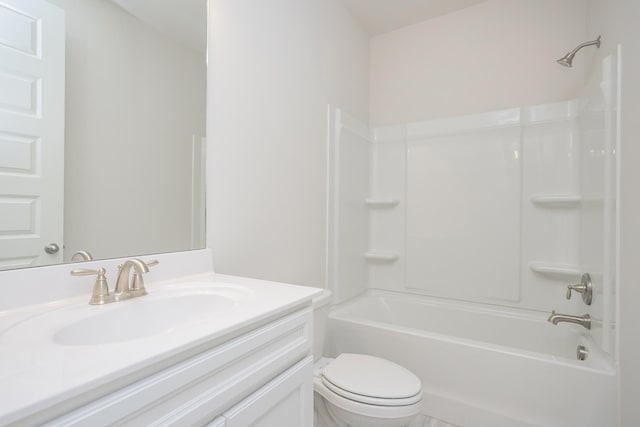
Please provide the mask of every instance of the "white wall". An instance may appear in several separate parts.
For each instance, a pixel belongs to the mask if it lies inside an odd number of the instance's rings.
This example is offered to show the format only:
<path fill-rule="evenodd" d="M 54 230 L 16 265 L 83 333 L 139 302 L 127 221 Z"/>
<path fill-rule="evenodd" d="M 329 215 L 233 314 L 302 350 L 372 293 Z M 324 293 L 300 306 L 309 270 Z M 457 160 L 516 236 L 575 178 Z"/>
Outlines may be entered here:
<path fill-rule="evenodd" d="M 538 104 L 567 100 L 577 95 L 583 83 L 584 56 L 576 58 L 573 70 L 567 70 L 554 62 L 579 43 L 586 40 L 585 17 L 585 0 L 489 0 L 475 6 L 375 37 L 371 40 L 370 61 L 370 124 L 375 127 Z"/>
<path fill-rule="evenodd" d="M 211 0 L 210 8 L 207 134 L 209 138 L 208 156 L 207 245 L 213 249 L 215 270 L 219 272 L 321 287 L 326 281 L 327 104 L 337 105 L 359 118 L 366 121 L 368 108 L 368 40 L 338 0 L 274 0 L 267 2 L 248 0 Z"/>
<path fill-rule="evenodd" d="M 587 17 L 589 34 L 602 34 L 603 42 L 596 61 L 616 47 L 619 42 L 622 46 L 622 83 L 621 104 L 622 135 L 620 155 L 621 193 L 620 197 L 621 237 L 619 288 L 619 316 L 618 320 L 619 342 L 621 420 L 619 424 L 623 427 L 630 427 L 640 425 L 640 408 L 637 403 L 640 392 L 640 341 L 638 337 L 639 322 L 637 305 L 640 300 L 640 286 L 638 282 L 637 267 L 640 249 L 640 194 L 637 187 L 640 180 L 640 146 L 637 142 L 640 138 L 640 82 L 637 77 L 640 73 L 640 35 L 638 29 L 640 18 L 640 3 L 636 0 L 612 0 L 604 2 L 600 0 L 588 0 Z"/>
<path fill-rule="evenodd" d="M 107 0 L 52 0 L 66 11 L 67 48 L 66 71 L 65 210 L 65 251 L 68 256 L 78 249 L 87 249 L 97 258 L 181 250 L 191 247 L 191 134 L 204 135 L 206 74 L 202 54 L 191 51 L 148 27 Z"/>

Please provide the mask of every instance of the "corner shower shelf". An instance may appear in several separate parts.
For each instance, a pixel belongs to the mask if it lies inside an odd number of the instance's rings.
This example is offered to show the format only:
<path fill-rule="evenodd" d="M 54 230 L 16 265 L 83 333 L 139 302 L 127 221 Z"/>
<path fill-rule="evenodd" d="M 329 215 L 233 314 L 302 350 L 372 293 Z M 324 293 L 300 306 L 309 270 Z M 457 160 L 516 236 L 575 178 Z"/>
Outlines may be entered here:
<path fill-rule="evenodd" d="M 389 208 L 397 206 L 401 200 L 391 198 L 387 199 L 381 198 L 368 198 L 364 201 L 366 205 L 371 208 Z"/>
<path fill-rule="evenodd" d="M 530 269 L 535 272 L 541 274 L 558 276 L 571 278 L 572 277 L 578 277 L 582 274 L 582 270 L 579 266 L 562 264 L 558 264 L 542 262 L 531 262 L 529 265 Z"/>
<path fill-rule="evenodd" d="M 547 195 L 536 195 L 531 197 L 530 199 L 533 204 L 544 206 L 565 206 L 572 207 L 576 206 L 582 202 L 582 196 L 578 195 L 567 195 L 549 194 Z"/>
<path fill-rule="evenodd" d="M 370 251 L 365 253 L 365 259 L 368 261 L 381 262 L 385 262 L 389 263 L 394 262 L 399 258 L 399 254 L 394 252 Z"/>

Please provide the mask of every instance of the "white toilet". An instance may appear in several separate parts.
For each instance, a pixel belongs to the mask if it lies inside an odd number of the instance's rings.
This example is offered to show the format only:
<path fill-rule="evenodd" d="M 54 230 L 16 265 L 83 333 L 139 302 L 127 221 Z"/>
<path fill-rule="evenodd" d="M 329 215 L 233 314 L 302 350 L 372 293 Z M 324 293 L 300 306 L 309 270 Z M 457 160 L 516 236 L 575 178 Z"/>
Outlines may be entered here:
<path fill-rule="evenodd" d="M 319 425 L 325 427 L 402 427 L 407 425 L 419 414 L 422 400 L 422 382 L 412 373 L 401 366 L 387 360 L 367 355 L 344 353 L 333 359 L 325 359 L 329 363 L 317 370 L 314 380 L 314 403 Z"/>
<path fill-rule="evenodd" d="M 420 379 L 406 368 L 387 360 L 369 355 L 344 353 L 333 359 L 321 358 L 316 361 L 314 372 L 314 410 L 316 427 L 405 427 L 420 414 L 423 393 Z M 322 340 L 326 315 L 324 304 L 316 304 L 314 300 L 315 312 L 314 319 L 317 337 L 315 355 L 322 354 L 323 346 L 318 341 Z"/>

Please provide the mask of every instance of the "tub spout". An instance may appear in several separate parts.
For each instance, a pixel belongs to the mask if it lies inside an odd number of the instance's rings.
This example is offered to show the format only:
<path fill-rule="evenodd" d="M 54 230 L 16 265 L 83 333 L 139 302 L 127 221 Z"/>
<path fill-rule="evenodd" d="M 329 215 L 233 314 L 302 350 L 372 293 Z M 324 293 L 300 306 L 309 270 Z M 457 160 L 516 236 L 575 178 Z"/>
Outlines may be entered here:
<path fill-rule="evenodd" d="M 549 322 L 555 325 L 561 322 L 565 322 L 577 324 L 582 326 L 587 329 L 591 330 L 591 319 L 588 313 L 582 316 L 575 316 L 571 315 L 557 314 L 554 309 L 548 319 Z"/>

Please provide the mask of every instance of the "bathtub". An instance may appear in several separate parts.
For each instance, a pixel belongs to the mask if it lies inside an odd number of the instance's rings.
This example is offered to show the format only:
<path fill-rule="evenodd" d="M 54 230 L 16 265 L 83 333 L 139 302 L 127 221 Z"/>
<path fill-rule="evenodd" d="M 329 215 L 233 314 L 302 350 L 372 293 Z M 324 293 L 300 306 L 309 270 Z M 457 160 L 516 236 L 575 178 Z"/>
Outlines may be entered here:
<path fill-rule="evenodd" d="M 585 329 L 577 325 L 563 323 L 555 326 L 545 321 L 549 314 L 381 291 L 370 291 L 363 295 L 333 308 L 328 315 L 326 354 L 332 356 L 347 352 L 371 354 L 391 360 L 408 368 L 421 378 L 425 393 L 423 413 L 459 426 L 479 427 L 552 426 L 600 427 L 617 425 L 617 396 L 616 375 L 610 357 L 602 352 Z M 577 345 L 585 345 L 590 353 L 585 361 L 576 360 Z"/>

